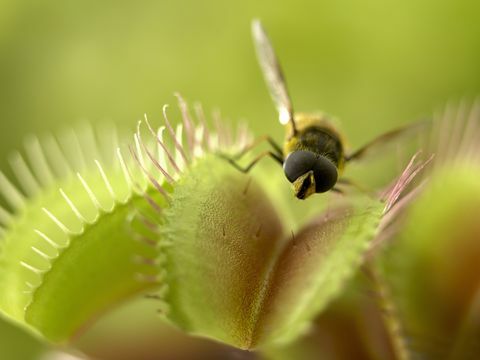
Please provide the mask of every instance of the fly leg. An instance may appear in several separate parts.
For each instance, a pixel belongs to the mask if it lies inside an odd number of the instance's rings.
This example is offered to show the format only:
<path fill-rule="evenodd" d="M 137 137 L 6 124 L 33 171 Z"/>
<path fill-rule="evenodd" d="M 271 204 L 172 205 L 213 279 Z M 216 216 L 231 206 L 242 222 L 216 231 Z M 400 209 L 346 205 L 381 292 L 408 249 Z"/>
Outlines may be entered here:
<path fill-rule="evenodd" d="M 238 170 L 244 173 L 248 173 L 260 160 L 267 156 L 268 156 L 275 160 L 281 165 L 283 164 L 284 160 L 283 161 L 283 156 L 279 156 L 279 155 L 271 151 L 265 151 L 256 156 L 247 166 L 243 167 L 238 164 L 233 158 L 226 157 L 221 155 L 223 157 L 228 161 Z"/>
<path fill-rule="evenodd" d="M 265 135 L 258 138 L 250 144 L 243 149 L 238 153 L 232 156 L 225 154 L 220 153 L 219 155 L 226 160 L 231 164 L 238 170 L 244 173 L 248 173 L 262 158 L 268 156 L 277 161 L 281 165 L 283 165 L 284 159 L 281 147 L 269 136 Z M 266 140 L 272 148 L 272 151 L 265 151 L 256 156 L 247 166 L 243 167 L 236 162 L 241 159 L 245 155 L 253 149 Z"/>
<path fill-rule="evenodd" d="M 231 157 L 231 158 L 235 160 L 239 160 L 250 151 L 260 144 L 265 141 L 267 141 L 274 151 L 277 156 L 283 157 L 283 153 L 281 148 L 275 141 L 272 137 L 268 135 L 264 135 L 264 136 L 259 137 L 254 141 L 239 152 Z"/>

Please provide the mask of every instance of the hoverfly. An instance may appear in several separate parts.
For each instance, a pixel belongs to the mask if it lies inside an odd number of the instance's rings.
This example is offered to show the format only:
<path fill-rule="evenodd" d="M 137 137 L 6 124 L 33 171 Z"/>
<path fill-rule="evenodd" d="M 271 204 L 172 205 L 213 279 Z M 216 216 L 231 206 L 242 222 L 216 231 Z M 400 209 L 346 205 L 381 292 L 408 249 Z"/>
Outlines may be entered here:
<path fill-rule="evenodd" d="M 403 133 L 411 127 L 397 129 L 383 134 L 354 152 L 347 154 L 345 150 L 345 142 L 342 135 L 330 122 L 326 116 L 300 113 L 294 113 L 291 99 L 288 92 L 286 82 L 278 60 L 271 43 L 259 20 L 253 20 L 252 25 L 252 34 L 258 60 L 266 82 L 269 92 L 278 112 L 280 123 L 286 127 L 286 134 L 283 149 L 269 136 L 264 136 L 258 139 L 244 149 L 233 158 L 227 158 L 238 170 L 247 173 L 264 157 L 269 156 L 282 165 L 286 177 L 293 186 L 295 196 L 299 199 L 305 199 L 316 193 L 323 193 L 330 190 L 342 192 L 336 187 L 336 183 L 351 184 L 348 180 L 340 178 L 347 163 L 360 158 L 374 145 L 385 142 Z M 248 166 L 244 167 L 239 166 L 236 161 L 254 147 L 263 141 L 267 141 L 273 150 L 263 152 L 253 159 Z"/>

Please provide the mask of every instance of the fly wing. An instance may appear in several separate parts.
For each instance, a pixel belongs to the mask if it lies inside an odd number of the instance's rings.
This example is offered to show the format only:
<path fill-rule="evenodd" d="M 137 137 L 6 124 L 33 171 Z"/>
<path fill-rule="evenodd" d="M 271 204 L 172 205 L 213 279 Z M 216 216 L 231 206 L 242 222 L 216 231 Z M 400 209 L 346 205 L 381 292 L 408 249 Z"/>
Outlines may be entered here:
<path fill-rule="evenodd" d="M 271 43 L 259 19 L 252 22 L 252 34 L 255 46 L 257 57 L 260 65 L 267 85 L 271 96 L 279 114 L 279 120 L 282 125 L 286 125 L 290 122 L 295 133 L 296 129 L 293 117 L 293 109 L 290 97 L 288 93 L 285 79 L 278 60 Z"/>

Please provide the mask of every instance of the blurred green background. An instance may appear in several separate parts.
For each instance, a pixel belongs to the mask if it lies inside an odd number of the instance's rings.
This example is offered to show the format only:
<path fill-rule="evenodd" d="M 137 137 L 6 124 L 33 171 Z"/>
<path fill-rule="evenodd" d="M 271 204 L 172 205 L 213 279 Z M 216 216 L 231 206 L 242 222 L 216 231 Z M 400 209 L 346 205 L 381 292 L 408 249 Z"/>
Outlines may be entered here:
<path fill-rule="evenodd" d="M 452 99 L 471 98 L 480 92 L 480 2 L 471 0 L 344 1 L 192 1 L 74 1 L 68 0 L 44 1 L 1 0 L 0 7 L 0 168 L 5 169 L 7 152 L 19 147 L 26 134 L 59 129 L 86 119 L 92 122 L 110 120 L 131 126 L 146 113 L 154 120 L 159 121 L 163 103 L 174 103 L 173 92 L 180 91 L 188 101 L 200 100 L 208 112 L 217 107 L 231 120 L 246 119 L 257 134 L 269 132 L 280 140 L 284 131 L 279 125 L 256 61 L 250 35 L 250 20 L 256 16 L 262 20 L 273 41 L 285 71 L 296 110 L 323 110 L 340 118 L 351 143 L 356 146 L 391 127 L 430 115 L 433 109 Z"/>
<path fill-rule="evenodd" d="M 179 90 L 189 101 L 200 100 L 208 111 L 217 106 L 231 120 L 246 119 L 258 133 L 268 131 L 281 138 L 282 132 L 255 59 L 250 33 L 250 20 L 259 16 L 269 32 L 285 69 L 296 110 L 322 110 L 340 117 L 352 144 L 356 145 L 389 127 L 423 117 L 448 100 L 477 94 L 480 89 L 480 2 L 464 0 L 387 1 L 383 0 L 357 1 L 162 1 L 43 1 L 1 0 L 0 5 L 0 151 L 3 166 L 7 150 L 18 147 L 26 133 L 53 130 L 84 119 L 94 122 L 106 119 L 132 125 L 146 113 L 159 121 L 162 104 L 175 102 L 171 93 Z"/>

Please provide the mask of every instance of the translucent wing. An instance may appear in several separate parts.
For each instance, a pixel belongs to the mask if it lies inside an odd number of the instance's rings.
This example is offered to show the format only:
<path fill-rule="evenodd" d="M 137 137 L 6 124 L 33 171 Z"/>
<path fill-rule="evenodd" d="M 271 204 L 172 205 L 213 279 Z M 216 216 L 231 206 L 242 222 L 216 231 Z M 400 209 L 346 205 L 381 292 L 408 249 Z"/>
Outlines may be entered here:
<path fill-rule="evenodd" d="M 296 129 L 293 117 L 293 108 L 287 89 L 286 83 L 280 65 L 276 56 L 272 45 L 266 33 L 259 20 L 254 20 L 252 23 L 252 34 L 256 50 L 257 56 L 259 62 L 271 96 L 278 110 L 280 123 L 284 125 L 291 121 L 292 128 L 295 133 Z"/>

